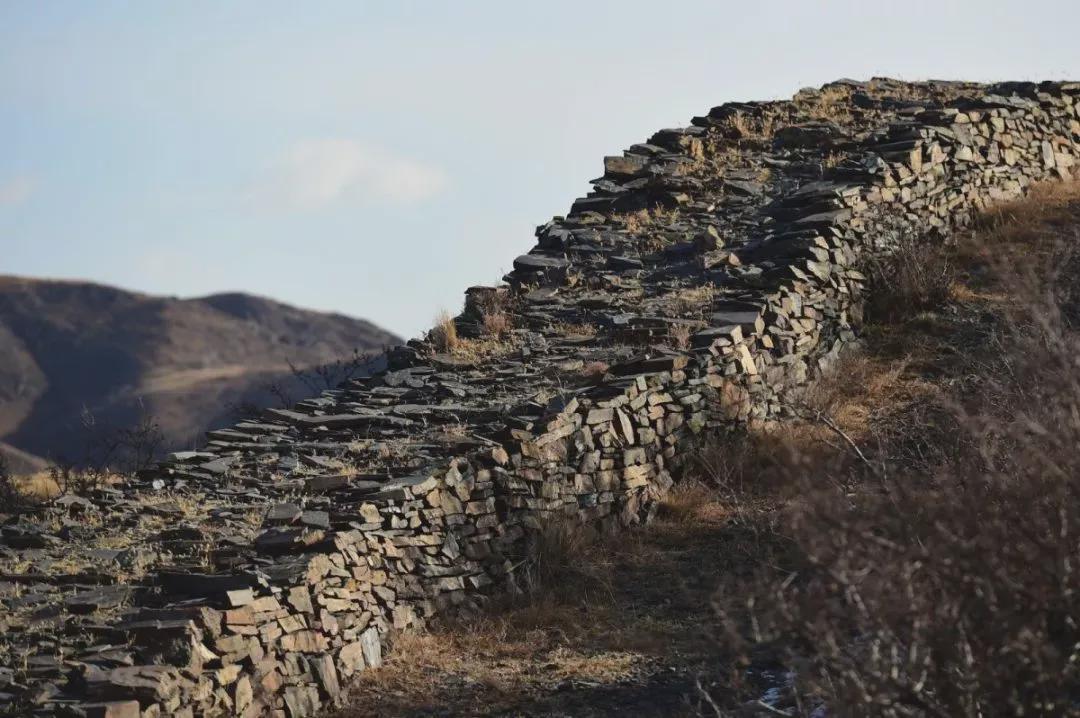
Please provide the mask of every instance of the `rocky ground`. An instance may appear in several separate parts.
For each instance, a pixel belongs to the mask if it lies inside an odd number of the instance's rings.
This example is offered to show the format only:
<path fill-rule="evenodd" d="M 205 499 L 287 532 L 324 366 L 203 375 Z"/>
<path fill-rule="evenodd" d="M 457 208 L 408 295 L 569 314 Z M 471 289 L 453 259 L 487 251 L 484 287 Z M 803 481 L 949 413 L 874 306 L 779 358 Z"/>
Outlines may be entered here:
<path fill-rule="evenodd" d="M 345 716 L 432 716 L 481 715 L 578 716 L 628 714 L 644 716 L 698 715 L 704 699 L 697 682 L 707 689 L 716 673 L 715 616 L 710 605 L 718 577 L 739 569 L 742 560 L 724 508 L 703 492 L 683 492 L 671 501 L 654 525 L 614 540 L 583 540 L 575 546 L 586 549 L 587 562 L 569 571 L 569 564 L 557 568 L 549 584 L 509 602 L 493 615 L 437 627 L 431 634 L 401 637 L 384 667 L 361 676 Z"/>

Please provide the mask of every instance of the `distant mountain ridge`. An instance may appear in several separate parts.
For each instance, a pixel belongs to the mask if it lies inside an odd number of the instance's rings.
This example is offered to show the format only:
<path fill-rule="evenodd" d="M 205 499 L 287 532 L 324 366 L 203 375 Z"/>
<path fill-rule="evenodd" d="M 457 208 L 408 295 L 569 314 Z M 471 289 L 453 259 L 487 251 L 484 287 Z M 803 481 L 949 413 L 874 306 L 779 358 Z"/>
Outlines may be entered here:
<path fill-rule="evenodd" d="M 355 350 L 370 355 L 402 340 L 367 320 L 297 308 L 265 298 L 241 293 L 226 293 L 191 299 L 152 296 L 93 283 L 0 276 L 0 448 L 17 468 L 33 468 L 48 458 L 77 460 L 86 416 L 102 426 L 124 426 L 150 415 L 160 424 L 170 446 L 189 446 L 202 432 L 226 421 L 225 406 L 245 403 L 270 404 L 266 384 L 278 382 L 297 400 L 314 391 L 293 377 L 289 364 L 304 368 L 350 358 Z"/>

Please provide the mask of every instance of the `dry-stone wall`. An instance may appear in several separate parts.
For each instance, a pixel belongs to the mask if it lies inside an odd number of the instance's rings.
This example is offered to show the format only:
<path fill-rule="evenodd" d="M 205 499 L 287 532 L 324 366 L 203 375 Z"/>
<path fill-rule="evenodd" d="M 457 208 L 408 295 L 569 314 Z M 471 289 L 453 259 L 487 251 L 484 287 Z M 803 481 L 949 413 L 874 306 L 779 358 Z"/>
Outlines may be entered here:
<path fill-rule="evenodd" d="M 721 105 L 682 129 L 664 129 L 619 156 L 608 157 L 593 192 L 537 231 L 537 247 L 517 258 L 503 286 L 469 288 L 464 313 L 455 319 L 458 341 L 414 341 L 389 353 L 386 370 L 285 410 L 274 410 L 211 435 L 204 449 L 174 455 L 158 471 L 0 524 L 0 702 L 10 714 L 132 717 L 238 715 L 308 716 L 339 701 L 349 677 L 379 662 L 393 630 L 418 628 L 440 611 L 480 607 L 495 592 L 514 588 L 532 536 L 548 520 L 571 520 L 611 527 L 645 521 L 672 480 L 672 469 L 694 434 L 783 416 L 786 393 L 808 381 L 857 332 L 864 281 L 859 256 L 890 247 L 905 236 L 946 235 L 990 202 L 1017 197 L 1033 182 L 1066 176 L 1080 153 L 1080 83 L 906 83 L 875 79 L 801 91 L 790 101 Z"/>

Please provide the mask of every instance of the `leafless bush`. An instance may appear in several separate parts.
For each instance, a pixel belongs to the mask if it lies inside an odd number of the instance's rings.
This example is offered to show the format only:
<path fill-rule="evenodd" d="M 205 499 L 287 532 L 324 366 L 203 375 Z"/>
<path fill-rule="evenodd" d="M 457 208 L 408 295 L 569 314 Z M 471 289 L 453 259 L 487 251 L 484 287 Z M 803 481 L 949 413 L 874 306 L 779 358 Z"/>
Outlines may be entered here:
<path fill-rule="evenodd" d="M 323 391 L 335 388 L 366 371 L 370 357 L 354 348 L 350 356 L 346 357 L 340 357 L 327 363 L 306 367 L 299 367 L 289 359 L 288 363 L 292 376 L 312 394 L 317 394 Z"/>
<path fill-rule="evenodd" d="M 949 299 L 956 272 L 951 256 L 942 245 L 908 240 L 902 241 L 891 254 L 870 260 L 866 268 L 871 287 L 866 309 L 868 320 L 886 323 L 897 322 L 925 311 L 937 309 Z"/>
<path fill-rule="evenodd" d="M 80 416 L 82 428 L 83 441 L 80 455 L 60 457 L 48 470 L 49 477 L 60 494 L 82 495 L 98 488 L 113 478 L 149 469 L 160 458 L 166 439 L 154 417 L 144 413 L 131 425 L 118 426 L 101 422 L 87 409 Z"/>
<path fill-rule="evenodd" d="M 78 467 L 66 462 L 60 462 L 49 467 L 49 476 L 61 495 L 70 495 L 83 496 L 99 488 L 105 484 L 110 474 L 95 467 Z"/>
<path fill-rule="evenodd" d="M 290 359 L 286 360 L 293 382 L 279 378 L 263 382 L 259 387 L 263 393 L 272 398 L 273 404 L 280 408 L 292 408 L 299 398 L 295 393 L 297 385 L 302 386 L 307 395 L 316 395 L 326 390 L 333 389 L 356 377 L 363 375 L 367 370 L 372 357 L 354 348 L 349 357 L 340 357 L 332 361 L 312 366 L 300 366 Z M 258 415 L 263 406 L 254 401 L 247 400 L 227 404 L 228 414 L 237 420 L 242 420 Z"/>
<path fill-rule="evenodd" d="M 84 451 L 82 459 L 76 462 L 67 462 L 72 466 L 103 474 L 111 472 L 130 473 L 147 469 L 159 458 L 165 439 L 160 427 L 155 418 L 144 412 L 131 425 L 117 426 L 99 422 L 91 412 L 83 411 L 82 423 L 85 434 Z"/>
<path fill-rule="evenodd" d="M 793 675 L 788 715 L 809 715 L 823 705 L 831 716 L 1080 716 L 1080 578 L 1075 565 L 1080 547 L 1080 342 L 1060 302 L 1071 295 L 1061 287 L 1076 281 L 1061 254 L 1051 252 L 1043 272 L 1020 272 L 997 280 L 1009 302 L 997 308 L 999 328 L 973 357 L 957 357 L 978 373 L 977 379 L 960 387 L 946 400 L 916 409 L 917 420 L 885 428 L 877 440 L 884 448 L 865 463 L 879 480 L 871 487 L 837 489 L 830 478 L 847 469 L 852 457 L 842 454 L 790 479 L 801 499 L 789 504 L 785 519 L 797 552 L 791 564 L 761 574 L 748 588 L 729 586 L 716 605 L 743 667 L 771 652 Z M 923 281 L 909 276 L 895 284 L 907 295 Z M 911 462 L 911 445 L 927 460 Z"/>
<path fill-rule="evenodd" d="M 0 452 L 0 512 L 9 512 L 17 509 L 21 502 L 21 497 L 4 455 Z"/>

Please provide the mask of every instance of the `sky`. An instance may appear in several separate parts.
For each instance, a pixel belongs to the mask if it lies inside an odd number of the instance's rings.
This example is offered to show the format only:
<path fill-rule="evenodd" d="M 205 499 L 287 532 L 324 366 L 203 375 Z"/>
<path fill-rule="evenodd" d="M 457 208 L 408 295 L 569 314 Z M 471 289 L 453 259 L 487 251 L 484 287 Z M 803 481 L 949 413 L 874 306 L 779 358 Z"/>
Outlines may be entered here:
<path fill-rule="evenodd" d="M 861 0 L 684 1 L 588 0 L 411 2 L 407 0 L 231 1 L 0 0 L 0 273 L 89 280 L 145 292 L 188 297 L 227 291 L 251 292 L 301 306 L 364 317 L 405 336 L 417 335 L 442 310 L 459 310 L 466 286 L 497 283 L 517 255 L 532 248 L 534 227 L 565 211 L 602 171 L 602 158 L 726 101 L 782 98 L 838 78 L 1080 79 L 1080 3 L 1075 0 L 907 0 L 899 4 Z"/>

